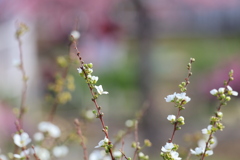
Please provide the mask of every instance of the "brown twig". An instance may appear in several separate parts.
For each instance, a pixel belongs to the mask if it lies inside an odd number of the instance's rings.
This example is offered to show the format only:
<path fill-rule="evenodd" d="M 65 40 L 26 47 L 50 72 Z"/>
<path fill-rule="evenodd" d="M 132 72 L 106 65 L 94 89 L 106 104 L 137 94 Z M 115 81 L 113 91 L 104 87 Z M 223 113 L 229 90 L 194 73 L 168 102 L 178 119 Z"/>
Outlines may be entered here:
<path fill-rule="evenodd" d="M 138 132 L 138 121 L 136 121 L 135 124 L 135 128 L 134 132 L 135 130 L 134 135 L 136 144 L 136 148 L 134 153 L 133 160 L 136 160 L 137 154 L 139 149 L 139 145 Z"/>
<path fill-rule="evenodd" d="M 36 160 L 40 160 L 40 159 L 37 155 L 35 149 L 35 148 L 32 144 L 33 153 L 34 151 L 33 155 Z"/>
<path fill-rule="evenodd" d="M 108 131 L 103 119 L 103 113 L 101 112 L 101 108 L 98 104 L 95 97 L 95 93 L 94 93 L 93 89 L 89 83 L 87 83 L 88 85 L 88 87 L 92 96 L 92 100 L 97 110 L 99 120 L 100 120 L 102 126 L 102 130 L 104 133 L 106 138 L 109 139 L 109 136 Z M 77 53 L 76 53 L 78 58 L 80 62 L 80 67 L 82 70 L 84 74 L 85 79 L 87 79 L 87 74 L 84 67 L 84 60 L 83 62 L 81 55 L 80 57 L 80 52 L 77 47 L 77 44 L 75 40 L 72 41 L 73 46 Z M 116 159 L 113 156 L 112 150 L 113 149 L 109 148 L 109 152 L 112 159 L 112 160 Z M 112 145 L 111 141 L 109 141 L 109 145 Z M 72 38 L 74 39 L 73 36 Z"/>
<path fill-rule="evenodd" d="M 84 158 L 83 156 L 84 160 L 88 160 L 88 154 L 86 146 L 84 142 L 84 137 L 83 137 L 81 129 L 79 120 L 77 119 L 75 119 L 74 121 L 74 125 L 75 123 L 77 133 L 80 139 L 80 145 L 82 146 L 83 150 Z"/>
<path fill-rule="evenodd" d="M 20 36 L 17 36 L 18 45 L 19 49 L 20 59 L 20 63 L 19 68 L 21 72 L 22 76 L 23 84 L 21 97 L 21 101 L 19 113 L 18 120 L 21 126 L 23 125 L 22 119 L 26 109 L 25 110 L 26 101 L 27 87 L 27 83 L 28 77 L 27 79 L 26 73 L 24 67 L 23 55 L 22 48 L 22 42 L 20 38 Z"/>

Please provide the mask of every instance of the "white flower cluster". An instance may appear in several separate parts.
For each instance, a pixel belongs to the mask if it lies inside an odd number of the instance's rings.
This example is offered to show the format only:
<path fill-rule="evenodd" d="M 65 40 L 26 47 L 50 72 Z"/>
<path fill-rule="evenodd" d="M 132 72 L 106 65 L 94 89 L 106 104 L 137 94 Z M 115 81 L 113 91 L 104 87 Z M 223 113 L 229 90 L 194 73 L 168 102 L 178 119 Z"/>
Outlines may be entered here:
<path fill-rule="evenodd" d="M 173 124 L 176 122 L 178 122 L 179 125 L 184 125 L 185 124 L 184 119 L 184 117 L 183 116 L 179 116 L 176 120 L 176 116 L 174 115 L 168 115 L 167 119 Z"/>
<path fill-rule="evenodd" d="M 111 157 L 107 155 L 105 151 L 103 150 L 99 151 L 101 150 L 94 150 L 89 156 L 89 160 L 111 160 Z"/>
<path fill-rule="evenodd" d="M 193 154 L 197 156 L 200 156 L 204 153 L 205 149 L 205 148 L 200 147 L 196 147 L 195 150 L 190 149 L 192 155 Z M 213 151 L 211 150 L 207 150 L 205 154 L 205 156 L 208 156 L 213 155 Z"/>
<path fill-rule="evenodd" d="M 99 142 L 97 146 L 95 146 L 95 148 L 104 147 L 107 145 L 108 145 L 109 139 L 105 137 L 104 139 Z"/>
<path fill-rule="evenodd" d="M 198 142 L 198 147 L 195 148 L 195 150 L 190 149 L 192 155 L 193 154 L 197 156 L 201 156 L 204 152 L 206 147 L 206 142 L 208 141 L 209 137 L 212 132 L 213 125 L 212 127 L 212 125 L 208 125 L 208 127 L 203 129 L 202 128 L 203 139 L 200 139 Z M 217 141 L 215 136 L 212 135 L 212 137 L 210 139 L 208 147 L 209 149 L 206 151 L 205 156 L 209 156 L 213 154 L 213 151 L 210 149 L 212 149 L 217 145 Z"/>
<path fill-rule="evenodd" d="M 43 121 L 38 124 L 38 128 L 39 132 L 36 132 L 34 135 L 34 140 L 39 142 L 43 141 L 46 137 L 47 136 L 51 137 L 52 138 L 59 138 L 61 135 L 61 131 L 59 127 L 54 124 L 50 122 L 44 121 Z M 40 146 L 36 146 L 35 149 L 34 149 L 38 157 L 42 160 L 49 160 L 51 157 L 50 151 L 49 150 L 45 148 Z M 54 146 L 52 150 L 52 154 L 56 157 L 63 157 L 67 155 L 69 151 L 68 152 L 68 147 L 64 145 L 60 145 L 62 146 Z"/>
<path fill-rule="evenodd" d="M 177 151 L 176 153 L 176 148 L 174 144 L 172 143 L 168 143 L 167 141 L 166 145 L 161 148 L 161 152 L 162 150 L 161 155 L 163 157 L 167 157 L 171 159 L 172 160 L 180 160 L 183 159 L 179 157 L 179 153 Z"/>
<path fill-rule="evenodd" d="M 34 137 L 36 141 L 40 141 L 44 139 L 44 134 L 42 133 L 47 133 L 50 137 L 55 138 L 57 138 L 61 136 L 61 131 L 58 126 L 57 126 L 50 122 L 43 121 L 39 123 L 38 128 L 40 132 L 35 133 L 34 136 Z"/>
<path fill-rule="evenodd" d="M 26 148 L 27 145 L 32 141 L 28 134 L 25 132 L 21 132 L 23 133 L 18 133 L 14 134 L 13 139 L 13 140 L 15 144 L 16 145 L 22 149 L 22 151 L 20 154 L 16 154 L 12 155 L 14 156 L 14 158 L 20 159 L 27 156 L 29 153 L 29 149 Z"/>
<path fill-rule="evenodd" d="M 26 147 L 31 141 L 31 139 L 27 133 L 25 132 L 23 132 L 19 134 L 17 132 L 13 137 L 14 142 L 18 147 L 22 148 Z"/>
<path fill-rule="evenodd" d="M 94 65 L 91 63 L 88 64 L 86 64 L 82 67 L 84 68 L 77 68 L 78 72 L 81 76 L 85 77 L 84 73 L 85 74 L 86 74 L 87 82 L 87 83 L 92 84 L 97 91 L 98 94 L 100 95 L 104 94 L 108 94 L 108 92 L 103 90 L 103 89 L 102 85 L 96 86 L 98 85 L 93 85 L 96 84 L 99 78 L 100 77 L 94 76 L 91 75 L 93 71 L 92 66 Z M 83 71 L 84 69 L 84 72 Z"/>
<path fill-rule="evenodd" d="M 140 159 L 141 160 L 148 160 L 149 158 L 149 156 L 148 155 L 144 155 L 144 153 L 140 152 L 139 152 L 138 156 Z"/>
<path fill-rule="evenodd" d="M 217 96 L 215 95 L 224 94 L 226 91 L 228 94 L 229 95 L 238 96 L 238 92 L 237 91 L 233 91 L 233 90 L 229 85 L 225 88 L 222 87 L 217 90 L 218 89 L 212 89 L 210 92 L 211 94 Z"/>
<path fill-rule="evenodd" d="M 210 134 L 212 131 L 212 125 L 208 125 L 208 127 L 203 129 L 202 130 L 202 134 Z"/>
<path fill-rule="evenodd" d="M 186 96 L 186 93 L 185 92 L 179 93 L 175 93 L 177 92 L 173 93 L 175 94 L 169 95 L 163 99 L 167 100 L 165 101 L 168 102 L 173 102 L 180 103 L 184 103 L 184 104 L 190 101 L 192 99 L 190 97 Z"/>
<path fill-rule="evenodd" d="M 50 160 L 51 158 L 51 154 L 49 150 L 40 146 L 35 146 L 34 149 L 30 148 L 27 149 L 26 146 L 32 141 L 28 134 L 26 132 L 22 132 L 21 134 L 16 133 L 13 137 L 13 140 L 16 145 L 22 149 L 22 151 L 18 154 L 13 154 L 14 158 L 19 159 L 24 159 L 28 156 L 35 154 L 42 160 Z M 38 126 L 38 128 L 40 132 L 35 133 L 34 135 L 34 139 L 39 142 L 44 140 L 46 135 L 47 135 L 53 138 L 59 138 L 61 134 L 59 127 L 49 122 L 40 122 Z M 59 146 L 54 146 L 52 149 L 52 155 L 58 158 L 63 157 L 67 155 L 69 151 L 67 146 L 63 145 Z M 1 159 L 5 160 L 4 158 L 0 157 Z"/>
<path fill-rule="evenodd" d="M 111 157 L 109 155 L 108 156 L 104 150 L 94 150 L 89 156 L 89 160 L 111 160 Z M 113 157 L 116 158 L 121 158 L 122 154 L 120 151 L 114 151 L 113 153 Z"/>

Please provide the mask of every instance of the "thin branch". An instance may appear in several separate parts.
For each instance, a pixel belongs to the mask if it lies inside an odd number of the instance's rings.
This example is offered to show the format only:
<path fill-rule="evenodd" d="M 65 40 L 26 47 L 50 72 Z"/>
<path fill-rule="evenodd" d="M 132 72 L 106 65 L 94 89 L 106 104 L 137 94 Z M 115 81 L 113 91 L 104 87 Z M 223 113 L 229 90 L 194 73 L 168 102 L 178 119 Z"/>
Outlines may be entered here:
<path fill-rule="evenodd" d="M 135 130 L 134 135 L 136 144 L 136 148 L 134 153 L 133 160 L 136 160 L 138 151 L 139 149 L 139 145 L 138 132 L 138 121 L 136 121 L 135 124 Z"/>
<path fill-rule="evenodd" d="M 103 113 L 101 113 L 101 108 L 98 104 L 95 97 L 95 93 L 94 93 L 93 89 L 89 83 L 87 83 L 88 85 L 88 87 L 92 96 L 92 100 L 97 110 L 99 117 L 98 117 L 100 120 L 102 126 L 102 130 L 104 133 L 107 139 L 109 139 L 109 136 L 108 131 L 103 119 Z M 78 58 L 80 62 L 80 67 L 82 70 L 84 74 L 84 78 L 87 79 L 87 74 L 84 67 L 84 61 L 83 61 L 81 56 L 80 55 L 80 51 L 78 50 L 76 40 L 73 40 L 72 43 L 73 46 L 77 53 L 76 53 Z M 113 156 L 112 150 L 113 149 L 109 148 L 109 152 L 112 159 L 112 160 L 116 159 Z M 109 143 L 110 146 L 112 144 L 110 140 Z"/>
<path fill-rule="evenodd" d="M 21 97 L 21 101 L 19 113 L 18 120 L 21 126 L 23 125 L 22 119 L 26 109 L 26 101 L 27 87 L 27 83 L 28 77 L 27 79 L 26 73 L 24 67 L 23 55 L 22 48 L 22 42 L 20 38 L 20 36 L 17 36 L 18 45 L 19 49 L 20 59 L 20 63 L 19 67 L 20 71 L 21 71 L 23 84 Z"/>
<path fill-rule="evenodd" d="M 84 160 L 88 160 L 88 154 L 86 146 L 84 142 L 84 137 L 83 137 L 81 129 L 79 120 L 77 119 L 75 119 L 74 121 L 74 125 L 75 123 L 77 133 L 80 139 L 80 145 L 82 146 L 83 150 L 84 158 L 83 156 Z"/>

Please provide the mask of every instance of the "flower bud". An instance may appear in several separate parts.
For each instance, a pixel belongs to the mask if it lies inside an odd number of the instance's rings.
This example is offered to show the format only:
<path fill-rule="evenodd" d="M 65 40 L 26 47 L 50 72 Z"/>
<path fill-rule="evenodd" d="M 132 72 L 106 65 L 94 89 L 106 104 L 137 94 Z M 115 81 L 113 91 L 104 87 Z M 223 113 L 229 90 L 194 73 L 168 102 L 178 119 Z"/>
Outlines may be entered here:
<path fill-rule="evenodd" d="M 152 143 L 151 144 L 150 140 L 146 139 L 145 138 L 144 143 L 147 147 L 151 147 Z"/>
<path fill-rule="evenodd" d="M 131 146 L 133 147 L 131 148 L 136 148 L 137 146 L 136 142 L 133 142 Z"/>
<path fill-rule="evenodd" d="M 221 118 L 223 117 L 223 113 L 219 111 L 220 112 L 216 112 L 216 115 Z"/>
<path fill-rule="evenodd" d="M 190 58 L 191 63 L 192 62 L 195 62 L 195 58 Z"/>
<path fill-rule="evenodd" d="M 225 99 L 226 95 L 225 94 L 221 94 L 220 97 L 221 99 Z"/>
<path fill-rule="evenodd" d="M 94 66 L 92 65 L 94 64 L 90 63 L 88 64 L 87 64 L 89 68 L 92 68 Z"/>
<path fill-rule="evenodd" d="M 229 97 L 228 95 L 225 99 L 226 101 L 230 101 L 231 99 L 230 95 Z"/>

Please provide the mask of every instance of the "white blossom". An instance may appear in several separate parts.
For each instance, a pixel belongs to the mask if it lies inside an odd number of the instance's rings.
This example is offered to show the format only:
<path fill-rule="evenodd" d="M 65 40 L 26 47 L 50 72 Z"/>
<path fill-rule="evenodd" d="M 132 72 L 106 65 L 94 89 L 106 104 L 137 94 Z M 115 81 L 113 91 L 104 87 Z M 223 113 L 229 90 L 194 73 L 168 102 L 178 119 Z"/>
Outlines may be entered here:
<path fill-rule="evenodd" d="M 184 122 L 184 117 L 182 116 L 181 115 L 178 119 L 178 121 Z"/>
<path fill-rule="evenodd" d="M 225 88 L 222 87 L 218 89 L 219 94 L 220 93 L 224 93 L 225 89 Z"/>
<path fill-rule="evenodd" d="M 139 152 L 138 156 L 141 158 L 144 157 L 144 153 L 140 152 Z"/>
<path fill-rule="evenodd" d="M 132 120 L 128 120 L 125 122 L 125 126 L 130 128 L 131 127 L 135 126 L 134 125 L 134 121 Z"/>
<path fill-rule="evenodd" d="M 228 91 L 230 95 L 237 96 L 238 96 L 238 92 L 237 91 L 233 91 L 231 87 L 229 86 L 227 86 Z"/>
<path fill-rule="evenodd" d="M 19 154 L 14 154 L 13 156 L 18 159 L 20 159 L 24 158 L 30 154 L 30 149 L 28 149 L 23 151 Z"/>
<path fill-rule="evenodd" d="M 104 139 L 99 142 L 97 146 L 95 146 L 95 148 L 104 147 L 106 144 L 107 143 L 109 142 L 109 139 L 105 137 Z"/>
<path fill-rule="evenodd" d="M 120 158 L 122 155 L 123 154 L 119 151 L 115 151 L 114 150 L 113 155 L 115 158 Z"/>
<path fill-rule="evenodd" d="M 204 134 L 202 140 L 201 138 L 198 142 L 198 146 L 204 149 L 205 149 L 206 145 L 207 140 L 208 142 L 209 136 L 210 135 Z M 217 144 L 217 140 L 215 136 L 213 135 L 210 141 L 211 143 L 209 146 L 210 150 L 211 149 L 215 148 Z"/>
<path fill-rule="evenodd" d="M 176 116 L 174 115 L 168 115 L 167 119 L 171 122 L 174 122 L 176 120 Z"/>
<path fill-rule="evenodd" d="M 107 156 L 105 151 L 103 150 L 99 151 L 101 150 L 94 150 L 89 156 L 89 160 L 111 160 L 110 156 Z"/>
<path fill-rule="evenodd" d="M 26 132 L 22 132 L 21 134 L 15 134 L 13 137 L 14 142 L 17 146 L 22 148 L 23 147 L 27 146 L 31 141 L 31 137 L 30 139 L 29 136 Z"/>
<path fill-rule="evenodd" d="M 91 76 L 90 73 L 87 77 L 89 78 L 96 83 L 98 81 L 99 77 L 95 76 Z"/>
<path fill-rule="evenodd" d="M 83 72 L 81 68 L 77 68 L 78 73 L 82 73 Z"/>
<path fill-rule="evenodd" d="M 191 154 L 196 155 L 201 155 L 204 151 L 204 149 L 200 147 L 196 147 L 195 150 L 190 149 Z"/>
<path fill-rule="evenodd" d="M 39 132 L 35 133 L 33 137 L 35 141 L 42 141 L 44 138 L 44 136 L 42 132 Z"/>
<path fill-rule="evenodd" d="M 103 90 L 102 85 L 98 85 L 100 86 L 95 86 L 95 87 L 97 91 L 100 95 L 104 94 L 108 94 L 108 92 Z"/>
<path fill-rule="evenodd" d="M 219 111 L 216 113 L 218 117 L 223 117 L 223 113 Z"/>
<path fill-rule="evenodd" d="M 73 30 L 70 35 L 76 40 L 80 38 L 80 32 L 76 30 Z"/>
<path fill-rule="evenodd" d="M 8 160 L 6 156 L 4 155 L 0 155 L 0 159 L 3 160 Z"/>
<path fill-rule="evenodd" d="M 180 93 L 176 94 L 177 99 L 179 100 L 183 100 L 187 102 L 188 102 L 192 99 L 190 97 L 186 96 L 186 93 L 184 92 L 182 93 Z"/>
<path fill-rule="evenodd" d="M 13 154 L 14 158 L 21 159 L 26 157 L 25 153 L 23 152 L 19 153 L 21 154 Z"/>
<path fill-rule="evenodd" d="M 67 155 L 69 151 L 67 146 L 63 145 L 61 146 L 56 146 L 52 149 L 54 150 L 52 151 L 54 156 L 57 157 L 63 157 Z"/>
<path fill-rule="evenodd" d="M 211 133 L 212 125 L 208 125 L 208 127 L 203 129 L 202 130 L 202 134 L 210 134 Z"/>
<path fill-rule="evenodd" d="M 87 110 L 85 113 L 85 115 L 87 119 L 91 119 L 95 118 L 95 116 L 92 111 L 93 110 Z"/>
<path fill-rule="evenodd" d="M 47 149 L 37 146 L 35 147 L 34 148 L 36 155 L 40 158 L 38 159 L 45 160 L 50 160 L 50 153 Z"/>
<path fill-rule="evenodd" d="M 174 144 L 173 143 L 169 143 L 167 142 L 165 146 L 160 149 L 164 152 L 171 152 L 172 150 L 173 147 L 174 149 Z"/>
<path fill-rule="evenodd" d="M 88 71 L 90 73 L 94 72 L 93 71 L 93 69 L 89 68 Z"/>
<path fill-rule="evenodd" d="M 51 137 L 56 138 L 60 137 L 61 133 L 60 129 L 59 128 L 59 127 L 49 122 L 43 121 L 44 122 L 40 122 L 38 126 L 38 129 L 42 132 L 47 132 Z"/>
<path fill-rule="evenodd" d="M 99 78 L 100 77 L 94 76 L 92 76 L 91 79 L 92 81 L 97 82 Z"/>
<path fill-rule="evenodd" d="M 163 99 L 167 100 L 165 101 L 168 102 L 172 102 L 174 99 L 176 95 L 176 91 L 174 94 L 170 95 L 169 95 Z"/>
<path fill-rule="evenodd" d="M 211 150 L 207 150 L 206 153 L 207 156 L 213 155 L 213 151 Z"/>
<path fill-rule="evenodd" d="M 217 89 L 212 89 L 210 92 L 210 94 L 215 95 L 219 92 L 218 91 Z"/>
<path fill-rule="evenodd" d="M 170 154 L 172 159 L 175 160 L 180 160 L 183 159 L 179 157 L 179 153 L 175 151 L 171 151 Z"/>

